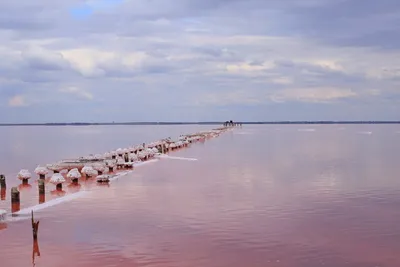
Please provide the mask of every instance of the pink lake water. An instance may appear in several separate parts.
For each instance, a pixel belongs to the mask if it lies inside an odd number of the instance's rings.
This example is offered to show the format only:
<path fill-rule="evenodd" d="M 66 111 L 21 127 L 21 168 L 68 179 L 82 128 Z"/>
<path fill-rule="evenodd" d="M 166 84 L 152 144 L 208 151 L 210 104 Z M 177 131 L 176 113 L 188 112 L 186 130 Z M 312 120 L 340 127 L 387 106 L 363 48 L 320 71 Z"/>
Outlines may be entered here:
<path fill-rule="evenodd" d="M 392 267 L 400 267 L 400 163 L 400 125 L 272 125 L 250 126 L 246 125 L 215 138 L 172 153 L 171 156 L 194 158 L 198 161 L 163 159 L 140 167 L 106 187 L 86 185 L 90 192 L 80 198 L 38 211 L 35 216 L 40 220 L 38 244 L 33 244 L 30 221 L 25 220 L 0 224 L 0 266 L 32 266 L 32 251 L 40 251 L 40 256 L 34 256 L 35 266 L 44 267 L 82 266 L 213 267 Z M 102 152 L 116 148 L 213 128 L 209 126 L 76 126 L 72 127 L 0 127 L 0 172 L 7 176 L 8 189 L 5 199 L 0 201 L 0 209 L 10 210 L 9 188 L 19 183 L 14 176 L 22 168 L 34 169 L 37 165 L 67 158 Z M 39 204 L 35 179 L 31 180 L 32 189 L 21 190 L 21 208 Z M 46 201 L 58 197 L 46 194 Z M 48 193 L 53 185 L 47 185 Z"/>

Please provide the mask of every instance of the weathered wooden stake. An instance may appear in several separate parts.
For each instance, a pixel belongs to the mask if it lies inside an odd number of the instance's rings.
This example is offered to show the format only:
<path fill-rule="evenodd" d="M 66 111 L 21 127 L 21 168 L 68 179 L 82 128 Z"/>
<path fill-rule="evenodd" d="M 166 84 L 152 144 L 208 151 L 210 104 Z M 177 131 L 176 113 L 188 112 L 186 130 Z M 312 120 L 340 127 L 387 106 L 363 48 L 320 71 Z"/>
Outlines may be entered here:
<path fill-rule="evenodd" d="M 44 174 L 40 174 L 39 177 L 39 179 L 44 180 L 45 179 L 45 175 Z"/>
<path fill-rule="evenodd" d="M 39 195 L 41 194 L 45 194 L 45 181 L 43 179 L 39 179 L 38 181 L 38 185 Z"/>
<path fill-rule="evenodd" d="M 33 240 L 37 240 L 38 229 L 39 225 L 39 221 L 35 221 L 33 215 L 33 211 L 31 211 L 31 217 L 32 215 L 31 219 L 32 225 L 33 236 Z"/>
<path fill-rule="evenodd" d="M 19 192 L 17 187 L 12 187 L 11 190 L 11 209 L 13 213 L 19 211 L 20 209 L 20 192 Z"/>
<path fill-rule="evenodd" d="M 20 203 L 20 193 L 17 187 L 12 187 L 11 190 L 11 202 L 14 203 Z"/>
<path fill-rule="evenodd" d="M 0 176 L 0 188 L 6 188 L 6 179 L 4 175 L 2 173 Z"/>
<path fill-rule="evenodd" d="M 113 167 L 109 166 L 108 165 L 109 172 L 113 172 Z"/>

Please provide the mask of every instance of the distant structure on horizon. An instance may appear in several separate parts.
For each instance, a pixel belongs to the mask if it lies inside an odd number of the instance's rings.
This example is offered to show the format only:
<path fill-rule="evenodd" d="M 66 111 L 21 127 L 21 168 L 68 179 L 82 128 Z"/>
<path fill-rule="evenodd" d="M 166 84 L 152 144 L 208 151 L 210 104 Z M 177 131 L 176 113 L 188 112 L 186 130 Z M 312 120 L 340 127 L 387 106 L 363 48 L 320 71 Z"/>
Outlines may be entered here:
<path fill-rule="evenodd" d="M 242 126 L 242 123 L 236 123 L 232 121 L 234 120 L 229 120 L 231 121 L 227 121 L 222 124 L 226 127 L 229 126 Z"/>

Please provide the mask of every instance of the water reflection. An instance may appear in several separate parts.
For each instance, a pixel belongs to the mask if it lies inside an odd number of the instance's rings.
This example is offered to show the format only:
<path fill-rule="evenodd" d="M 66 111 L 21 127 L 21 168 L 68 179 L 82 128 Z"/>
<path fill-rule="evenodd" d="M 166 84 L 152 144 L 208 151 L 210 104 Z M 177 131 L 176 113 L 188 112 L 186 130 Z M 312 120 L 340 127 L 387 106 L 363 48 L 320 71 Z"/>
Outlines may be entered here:
<path fill-rule="evenodd" d="M 41 256 L 40 252 L 39 243 L 37 239 L 35 240 L 33 240 L 32 255 L 32 262 L 33 266 L 36 266 L 36 257 L 40 257 Z"/>
<path fill-rule="evenodd" d="M 6 188 L 1 188 L 0 191 L 0 198 L 2 201 L 6 200 Z"/>
<path fill-rule="evenodd" d="M 51 193 L 50 191 L 51 195 L 55 196 L 60 197 L 64 196 L 66 193 L 67 192 L 61 189 L 54 189 L 56 190 L 52 190 Z"/>
<path fill-rule="evenodd" d="M 18 189 L 20 192 L 25 191 L 29 191 L 32 187 L 32 185 L 28 184 L 20 184 L 19 186 L 18 184 Z"/>
<path fill-rule="evenodd" d="M 46 199 L 46 197 L 44 193 L 43 194 L 39 194 L 39 204 L 45 203 Z"/>
<path fill-rule="evenodd" d="M 363 129 L 348 127 L 339 131 L 336 127 L 316 127 L 315 131 L 298 131 L 298 127 L 281 126 L 278 132 L 272 127 L 255 127 L 248 130 L 252 134 L 233 134 L 199 145 L 193 145 L 190 149 L 177 151 L 174 156 L 195 157 L 198 161 L 161 160 L 155 164 L 135 169 L 132 174 L 119 179 L 108 187 L 92 190 L 90 197 L 81 198 L 43 211 L 46 221 L 46 230 L 41 233 L 41 245 L 47 257 L 41 259 L 41 266 L 56 266 L 62 254 L 75 255 L 65 259 L 65 264 L 79 267 L 110 266 L 182 267 L 186 266 L 231 267 L 307 267 L 322 266 L 337 267 L 380 266 L 395 267 L 400 266 L 400 261 L 397 255 L 400 248 L 400 210 L 400 181 L 398 177 L 398 159 L 400 155 L 400 145 L 385 128 Z M 12 230 L 2 232 L 0 251 L 4 252 L 3 263 L 8 266 L 20 266 L 15 248 L 30 244 L 30 240 L 19 234 L 26 225 L 14 224 Z M 95 180 L 82 181 L 82 186 L 96 187 Z M 373 131 L 373 135 L 357 135 L 358 131 Z M 68 193 L 75 188 L 68 185 Z M 14 245 L 9 247 L 11 239 Z"/>

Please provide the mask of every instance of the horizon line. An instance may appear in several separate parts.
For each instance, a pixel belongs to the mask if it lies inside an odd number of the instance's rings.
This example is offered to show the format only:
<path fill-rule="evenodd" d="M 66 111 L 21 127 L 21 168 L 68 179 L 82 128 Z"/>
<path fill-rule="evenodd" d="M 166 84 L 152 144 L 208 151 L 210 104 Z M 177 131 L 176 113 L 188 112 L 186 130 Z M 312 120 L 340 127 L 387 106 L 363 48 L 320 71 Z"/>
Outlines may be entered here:
<path fill-rule="evenodd" d="M 210 121 L 188 122 L 181 121 L 173 122 L 175 121 L 168 122 L 164 121 L 164 122 L 150 122 L 143 121 L 145 122 L 58 122 L 36 123 L 0 123 L 0 126 L 60 126 L 67 125 L 65 126 L 74 125 L 78 126 L 87 125 L 194 125 L 198 124 L 207 125 L 221 125 L 226 121 Z M 400 119 L 399 121 L 389 120 L 388 121 L 384 120 L 314 120 L 306 121 L 308 120 L 297 121 L 283 120 L 281 121 L 234 121 L 234 123 L 243 124 L 304 124 L 400 124 Z"/>

